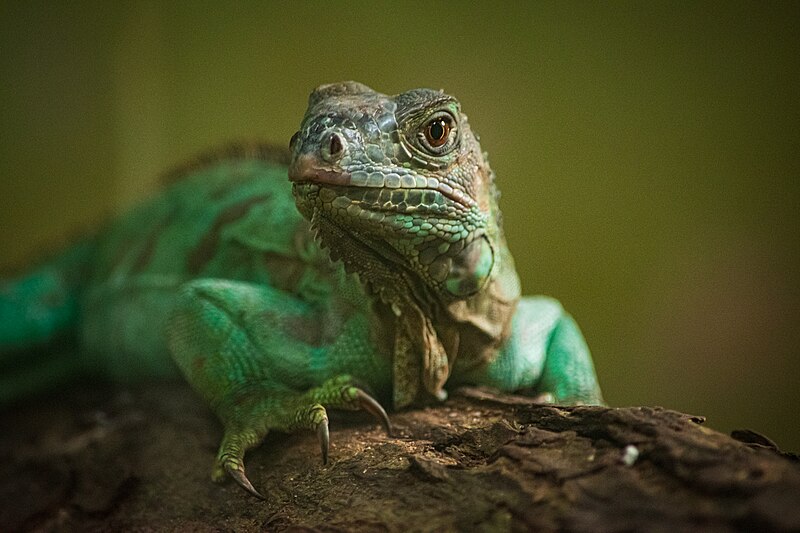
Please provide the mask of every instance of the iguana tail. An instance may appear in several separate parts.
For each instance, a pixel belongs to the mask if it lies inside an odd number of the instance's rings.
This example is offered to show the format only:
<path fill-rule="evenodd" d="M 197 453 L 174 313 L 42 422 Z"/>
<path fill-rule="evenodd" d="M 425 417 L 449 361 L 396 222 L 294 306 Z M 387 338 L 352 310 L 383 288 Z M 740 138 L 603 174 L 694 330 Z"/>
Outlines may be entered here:
<path fill-rule="evenodd" d="M 94 246 L 91 239 L 77 243 L 61 254 L 24 275 L 7 281 L 0 280 L 0 405 L 60 384 L 78 373 L 80 362 L 77 356 L 75 337 L 79 316 L 79 299 Z"/>

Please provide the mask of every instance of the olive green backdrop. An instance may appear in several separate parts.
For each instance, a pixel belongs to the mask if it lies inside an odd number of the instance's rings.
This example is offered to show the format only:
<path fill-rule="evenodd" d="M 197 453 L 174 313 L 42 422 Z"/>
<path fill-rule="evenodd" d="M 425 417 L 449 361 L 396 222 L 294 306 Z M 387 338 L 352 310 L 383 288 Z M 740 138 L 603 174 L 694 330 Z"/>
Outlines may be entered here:
<path fill-rule="evenodd" d="M 578 319 L 592 347 L 606 396 L 612 405 L 657 404 L 708 416 L 710 426 L 725 430 L 744 426 L 766 433 L 788 449 L 800 450 L 800 424 L 797 419 L 800 379 L 798 188 L 800 173 L 800 10 L 797 3 L 494 3 L 470 8 L 464 3 L 308 2 L 274 6 L 266 2 L 220 3 L 1 2 L 0 267 L 21 263 L 52 243 L 130 205 L 156 188 L 158 173 L 205 148 L 236 138 L 257 138 L 286 143 L 301 119 L 308 93 L 318 84 L 354 78 L 390 94 L 418 86 L 443 88 L 459 97 L 490 156 L 502 190 L 506 229 L 526 292 L 556 295 Z"/>

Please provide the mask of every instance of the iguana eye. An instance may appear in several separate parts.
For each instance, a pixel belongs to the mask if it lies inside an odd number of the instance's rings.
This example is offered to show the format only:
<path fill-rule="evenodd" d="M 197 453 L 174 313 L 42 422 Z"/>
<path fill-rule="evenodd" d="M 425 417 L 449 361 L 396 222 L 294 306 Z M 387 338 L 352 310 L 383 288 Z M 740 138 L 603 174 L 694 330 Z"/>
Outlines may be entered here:
<path fill-rule="evenodd" d="M 449 121 L 442 117 L 438 117 L 428 123 L 425 132 L 426 138 L 429 144 L 433 147 L 439 147 L 443 145 L 447 142 L 450 131 L 450 126 Z"/>
<path fill-rule="evenodd" d="M 457 128 L 455 120 L 450 113 L 445 112 L 441 112 L 426 121 L 420 129 L 418 134 L 419 142 L 427 151 L 434 155 L 443 155 L 448 152 L 455 146 L 457 138 Z"/>

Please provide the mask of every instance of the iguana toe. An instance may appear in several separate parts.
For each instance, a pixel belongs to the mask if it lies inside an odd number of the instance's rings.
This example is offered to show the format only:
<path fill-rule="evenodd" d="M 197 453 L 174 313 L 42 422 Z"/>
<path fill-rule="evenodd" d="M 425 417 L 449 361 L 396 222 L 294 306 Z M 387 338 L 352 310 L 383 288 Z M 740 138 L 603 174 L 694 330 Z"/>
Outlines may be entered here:
<path fill-rule="evenodd" d="M 551 392 L 541 392 L 532 398 L 534 403 L 539 404 L 546 405 L 555 403 L 555 395 Z"/>
<path fill-rule="evenodd" d="M 251 432 L 234 432 L 226 431 L 218 453 L 212 475 L 214 481 L 221 482 L 226 478 L 226 474 L 232 478 L 244 489 L 251 494 L 263 500 L 264 496 L 257 491 L 246 476 L 244 465 L 244 456 L 247 450 L 256 445 L 263 437 Z"/>

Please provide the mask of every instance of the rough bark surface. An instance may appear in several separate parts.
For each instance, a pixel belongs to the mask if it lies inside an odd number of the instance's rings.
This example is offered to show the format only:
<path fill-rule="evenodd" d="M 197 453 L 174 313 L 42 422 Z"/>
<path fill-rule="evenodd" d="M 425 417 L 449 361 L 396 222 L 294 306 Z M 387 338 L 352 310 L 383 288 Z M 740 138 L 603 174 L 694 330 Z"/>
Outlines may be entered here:
<path fill-rule="evenodd" d="M 248 476 L 268 499 L 262 503 L 231 483 L 216 485 L 209 481 L 210 467 L 221 433 L 218 423 L 186 386 L 176 385 L 149 386 L 134 392 L 81 388 L 10 409 L 0 415 L 0 531 L 28 530 L 329 531 L 666 531 L 685 530 L 800 531 L 800 463 L 795 455 L 780 452 L 767 438 L 743 430 L 732 437 L 703 427 L 701 418 L 659 408 L 560 407 L 536 405 L 529 398 L 496 394 L 481 389 L 463 389 L 441 406 L 393 414 L 396 435 L 388 439 L 366 415 L 346 413 L 331 418 L 331 462 L 323 467 L 314 434 L 270 435 L 263 446 L 247 455 Z"/>

